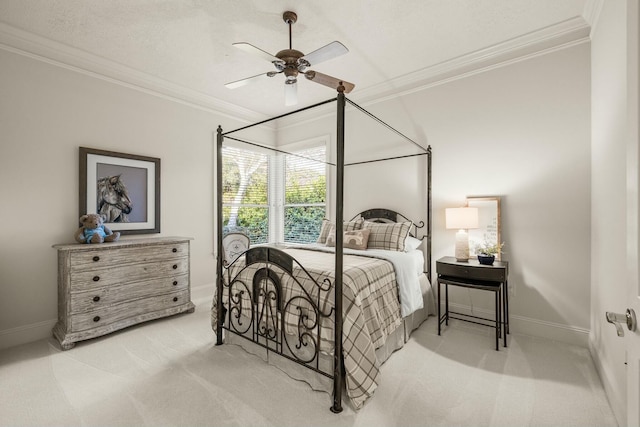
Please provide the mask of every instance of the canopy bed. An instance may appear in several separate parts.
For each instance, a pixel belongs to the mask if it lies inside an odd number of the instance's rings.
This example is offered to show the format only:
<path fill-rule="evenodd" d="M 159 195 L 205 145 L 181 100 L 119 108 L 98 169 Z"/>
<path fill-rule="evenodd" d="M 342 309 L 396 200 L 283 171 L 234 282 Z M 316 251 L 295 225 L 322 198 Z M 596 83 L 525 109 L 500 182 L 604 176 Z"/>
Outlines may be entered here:
<path fill-rule="evenodd" d="M 411 333 L 435 308 L 431 278 L 431 147 L 424 148 L 345 97 L 343 88 L 338 88 L 338 97 L 226 133 L 218 126 L 217 143 L 217 249 L 216 292 L 212 306 L 212 327 L 216 331 L 217 345 L 227 342 L 237 344 L 283 369 L 292 377 L 306 381 L 314 388 L 328 391 L 333 394 L 332 412 L 341 412 L 343 387 L 356 410 L 373 394 L 379 380 L 379 368 L 392 352 L 402 347 Z M 225 139 L 255 145 L 230 134 L 327 104 L 336 101 L 336 162 L 328 164 L 335 168 L 335 216 L 332 221 L 325 219 L 317 242 L 311 245 L 270 243 L 254 245 L 229 262 L 223 255 L 223 201 L 222 155 Z M 391 209 L 379 208 L 367 209 L 346 221 L 344 217 L 345 168 L 357 165 L 417 157 L 424 161 L 424 189 L 426 193 L 426 218 L 414 221 Z M 345 108 L 347 104 L 412 145 L 419 152 L 345 163 Z M 260 146 L 261 148 L 278 151 L 277 147 Z"/>

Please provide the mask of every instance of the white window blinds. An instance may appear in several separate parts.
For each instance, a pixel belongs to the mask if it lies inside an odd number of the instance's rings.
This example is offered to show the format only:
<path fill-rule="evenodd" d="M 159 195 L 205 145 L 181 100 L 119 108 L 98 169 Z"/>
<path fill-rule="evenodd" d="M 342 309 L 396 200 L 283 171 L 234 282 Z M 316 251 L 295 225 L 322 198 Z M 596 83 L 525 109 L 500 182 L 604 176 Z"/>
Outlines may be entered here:
<path fill-rule="evenodd" d="M 225 231 L 243 231 L 249 235 L 252 243 L 264 243 L 268 241 L 269 231 L 269 197 L 268 193 L 269 183 L 269 156 L 265 153 L 230 147 L 224 147 L 222 151 L 223 159 L 223 222 Z"/>
<path fill-rule="evenodd" d="M 325 145 L 321 145 L 297 151 L 284 157 L 284 242 L 311 243 L 316 241 L 319 234 L 322 221 L 326 214 L 326 149 Z"/>

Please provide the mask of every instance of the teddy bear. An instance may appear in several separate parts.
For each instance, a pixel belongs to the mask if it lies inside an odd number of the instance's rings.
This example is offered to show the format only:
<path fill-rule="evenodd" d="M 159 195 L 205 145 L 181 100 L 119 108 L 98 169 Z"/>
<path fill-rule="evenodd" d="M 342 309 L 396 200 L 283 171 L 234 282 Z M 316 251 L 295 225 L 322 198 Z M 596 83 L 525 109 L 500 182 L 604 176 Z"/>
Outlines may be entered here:
<path fill-rule="evenodd" d="M 79 222 L 83 225 L 75 232 L 75 240 L 79 243 L 93 243 L 114 242 L 118 240 L 120 236 L 120 232 L 113 232 L 107 227 L 103 223 L 106 218 L 106 215 L 90 214 L 80 216 Z"/>

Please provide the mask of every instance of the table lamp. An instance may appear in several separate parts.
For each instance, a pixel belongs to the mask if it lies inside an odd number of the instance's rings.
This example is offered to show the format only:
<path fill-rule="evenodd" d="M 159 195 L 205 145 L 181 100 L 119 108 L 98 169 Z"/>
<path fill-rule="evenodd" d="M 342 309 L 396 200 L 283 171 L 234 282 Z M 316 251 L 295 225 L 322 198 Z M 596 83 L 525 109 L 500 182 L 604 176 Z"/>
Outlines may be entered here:
<path fill-rule="evenodd" d="M 460 230 L 456 234 L 455 256 L 457 261 L 462 262 L 467 262 L 469 258 L 469 240 L 467 230 L 469 229 L 478 228 L 479 223 L 478 216 L 478 208 L 464 207 L 459 208 L 447 208 L 445 212 L 446 216 L 446 229 L 456 229 Z"/>

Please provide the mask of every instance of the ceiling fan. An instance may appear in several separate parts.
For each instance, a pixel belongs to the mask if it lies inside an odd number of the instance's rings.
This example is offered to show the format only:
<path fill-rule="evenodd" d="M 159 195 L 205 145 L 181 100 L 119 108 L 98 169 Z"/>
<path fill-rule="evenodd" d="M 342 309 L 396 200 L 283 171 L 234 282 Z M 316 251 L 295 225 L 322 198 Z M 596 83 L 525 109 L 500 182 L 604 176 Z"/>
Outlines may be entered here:
<path fill-rule="evenodd" d="M 302 73 L 308 80 L 336 89 L 340 86 L 344 86 L 344 92 L 349 93 L 356 85 L 340 79 L 308 69 L 311 66 L 347 53 L 348 49 L 341 43 L 337 41 L 328 44 L 306 55 L 299 51 L 292 48 L 292 25 L 298 20 L 295 12 L 287 11 L 282 14 L 284 22 L 289 25 L 289 49 L 285 49 L 273 55 L 246 42 L 233 43 L 233 46 L 271 62 L 275 66 L 276 70 L 224 84 L 227 88 L 234 89 L 267 77 L 273 77 L 281 73 L 285 75 L 285 105 L 295 105 L 297 101 L 297 76 Z"/>

